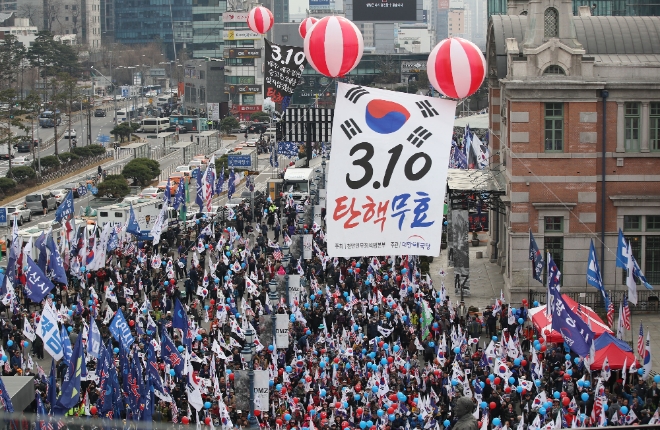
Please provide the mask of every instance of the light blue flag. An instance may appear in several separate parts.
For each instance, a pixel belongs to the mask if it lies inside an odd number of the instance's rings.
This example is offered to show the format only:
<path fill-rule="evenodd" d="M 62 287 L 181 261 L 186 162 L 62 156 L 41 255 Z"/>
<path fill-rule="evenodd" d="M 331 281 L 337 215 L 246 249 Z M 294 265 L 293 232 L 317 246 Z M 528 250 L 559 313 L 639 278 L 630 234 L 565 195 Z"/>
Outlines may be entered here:
<path fill-rule="evenodd" d="M 138 236 L 141 234 L 141 230 L 134 211 L 132 204 L 130 204 L 129 218 L 128 221 L 126 231 L 127 232 L 134 235 Z"/>
<path fill-rule="evenodd" d="M 88 333 L 87 346 L 87 353 L 98 359 L 99 359 L 101 348 L 101 335 L 96 323 L 92 317 Z"/>
<path fill-rule="evenodd" d="M 68 364 L 72 356 L 72 349 L 70 339 L 67 331 L 65 327 L 66 326 L 62 326 L 60 333 L 61 342 L 62 346 L 63 357 L 63 361 Z"/>
<path fill-rule="evenodd" d="M 67 195 L 56 210 L 55 219 L 58 223 L 64 218 L 65 218 L 74 213 L 74 204 L 72 190 L 69 190 Z"/>
<path fill-rule="evenodd" d="M 26 279 L 25 287 L 24 289 L 26 296 L 36 303 L 40 303 L 44 298 L 54 287 L 52 283 L 34 261 L 28 256 L 26 256 L 26 266 L 24 272 Z"/>

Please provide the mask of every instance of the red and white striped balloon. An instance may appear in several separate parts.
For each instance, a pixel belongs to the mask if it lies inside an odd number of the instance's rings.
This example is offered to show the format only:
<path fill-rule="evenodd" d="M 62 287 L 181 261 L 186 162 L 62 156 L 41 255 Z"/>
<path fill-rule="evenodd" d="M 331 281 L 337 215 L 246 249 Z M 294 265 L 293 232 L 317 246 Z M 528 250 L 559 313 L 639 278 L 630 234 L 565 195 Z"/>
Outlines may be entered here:
<path fill-rule="evenodd" d="M 468 97 L 477 91 L 481 85 L 486 75 L 486 61 L 480 49 L 474 43 L 461 38 L 455 37 L 442 40 L 432 51 L 429 56 L 427 66 L 427 74 L 430 82 L 436 90 L 448 97 L 458 99 Z"/>
<path fill-rule="evenodd" d="M 361 59 L 364 47 L 363 37 L 357 26 L 348 19 L 338 16 L 328 16 L 321 19 L 308 30 L 304 42 L 304 49 L 306 57 L 312 67 L 323 75 L 334 78 L 344 76 L 357 66 Z"/>
<path fill-rule="evenodd" d="M 313 17 L 308 17 L 302 21 L 299 27 L 299 33 L 303 39 L 305 38 L 307 33 L 311 28 L 314 24 L 318 22 L 318 19 Z"/>
<path fill-rule="evenodd" d="M 272 12 L 264 6 L 258 6 L 254 8 L 249 12 L 247 23 L 250 29 L 255 32 L 260 34 L 264 34 L 269 31 L 272 27 L 274 22 L 274 18 Z"/>

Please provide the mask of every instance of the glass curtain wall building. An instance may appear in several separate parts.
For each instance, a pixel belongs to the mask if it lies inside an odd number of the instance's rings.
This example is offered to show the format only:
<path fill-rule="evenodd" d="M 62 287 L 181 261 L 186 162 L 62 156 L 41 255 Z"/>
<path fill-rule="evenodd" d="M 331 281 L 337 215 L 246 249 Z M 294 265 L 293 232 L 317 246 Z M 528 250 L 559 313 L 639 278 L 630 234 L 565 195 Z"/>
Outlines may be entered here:
<path fill-rule="evenodd" d="M 222 58 L 224 46 L 223 32 L 224 28 L 222 14 L 226 11 L 227 2 L 224 0 L 192 0 L 192 21 L 193 37 L 191 49 L 193 58 L 201 58 L 205 57 L 214 58 Z"/>
<path fill-rule="evenodd" d="M 115 14 L 115 41 L 124 44 L 144 44 L 158 42 L 163 43 L 170 58 L 174 58 L 173 40 L 175 42 L 177 51 L 186 48 L 186 40 L 174 37 L 172 28 L 187 28 L 180 23 L 192 23 L 192 0 L 115 0 L 114 6 Z M 192 34 L 182 36 L 192 39 Z"/>

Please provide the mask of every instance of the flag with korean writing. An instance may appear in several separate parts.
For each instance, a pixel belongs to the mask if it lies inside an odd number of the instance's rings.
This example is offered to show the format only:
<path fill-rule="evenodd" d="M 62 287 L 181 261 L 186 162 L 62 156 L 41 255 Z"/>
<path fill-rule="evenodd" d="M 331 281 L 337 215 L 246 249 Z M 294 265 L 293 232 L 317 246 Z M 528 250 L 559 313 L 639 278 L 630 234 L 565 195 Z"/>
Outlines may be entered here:
<path fill-rule="evenodd" d="M 330 257 L 349 257 L 367 255 L 416 255 L 439 256 L 443 208 L 456 102 L 449 100 L 408 94 L 339 83 L 333 125 L 331 159 L 346 160 L 330 169 L 327 196 L 328 213 L 327 222 L 328 253 Z"/>
<path fill-rule="evenodd" d="M 24 269 L 24 273 L 26 278 L 25 291 L 26 296 L 36 303 L 40 303 L 43 299 L 54 287 L 52 283 L 41 270 L 35 262 L 28 256 L 26 256 L 26 265 Z"/>

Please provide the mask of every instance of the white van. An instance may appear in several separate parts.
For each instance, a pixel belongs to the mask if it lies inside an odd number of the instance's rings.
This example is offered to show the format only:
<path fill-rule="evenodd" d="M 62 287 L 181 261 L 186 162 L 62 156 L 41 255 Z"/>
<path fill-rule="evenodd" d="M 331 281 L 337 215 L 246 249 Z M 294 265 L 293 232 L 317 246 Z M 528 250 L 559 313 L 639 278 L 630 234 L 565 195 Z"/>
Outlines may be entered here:
<path fill-rule="evenodd" d="M 157 107 L 161 107 L 172 103 L 172 97 L 170 97 L 166 95 L 164 96 L 162 95 L 157 98 L 156 105 Z"/>
<path fill-rule="evenodd" d="M 143 132 L 154 132 L 158 133 L 165 130 L 169 127 L 169 118 L 147 118 L 142 120 L 141 124 L 141 128 Z"/>

